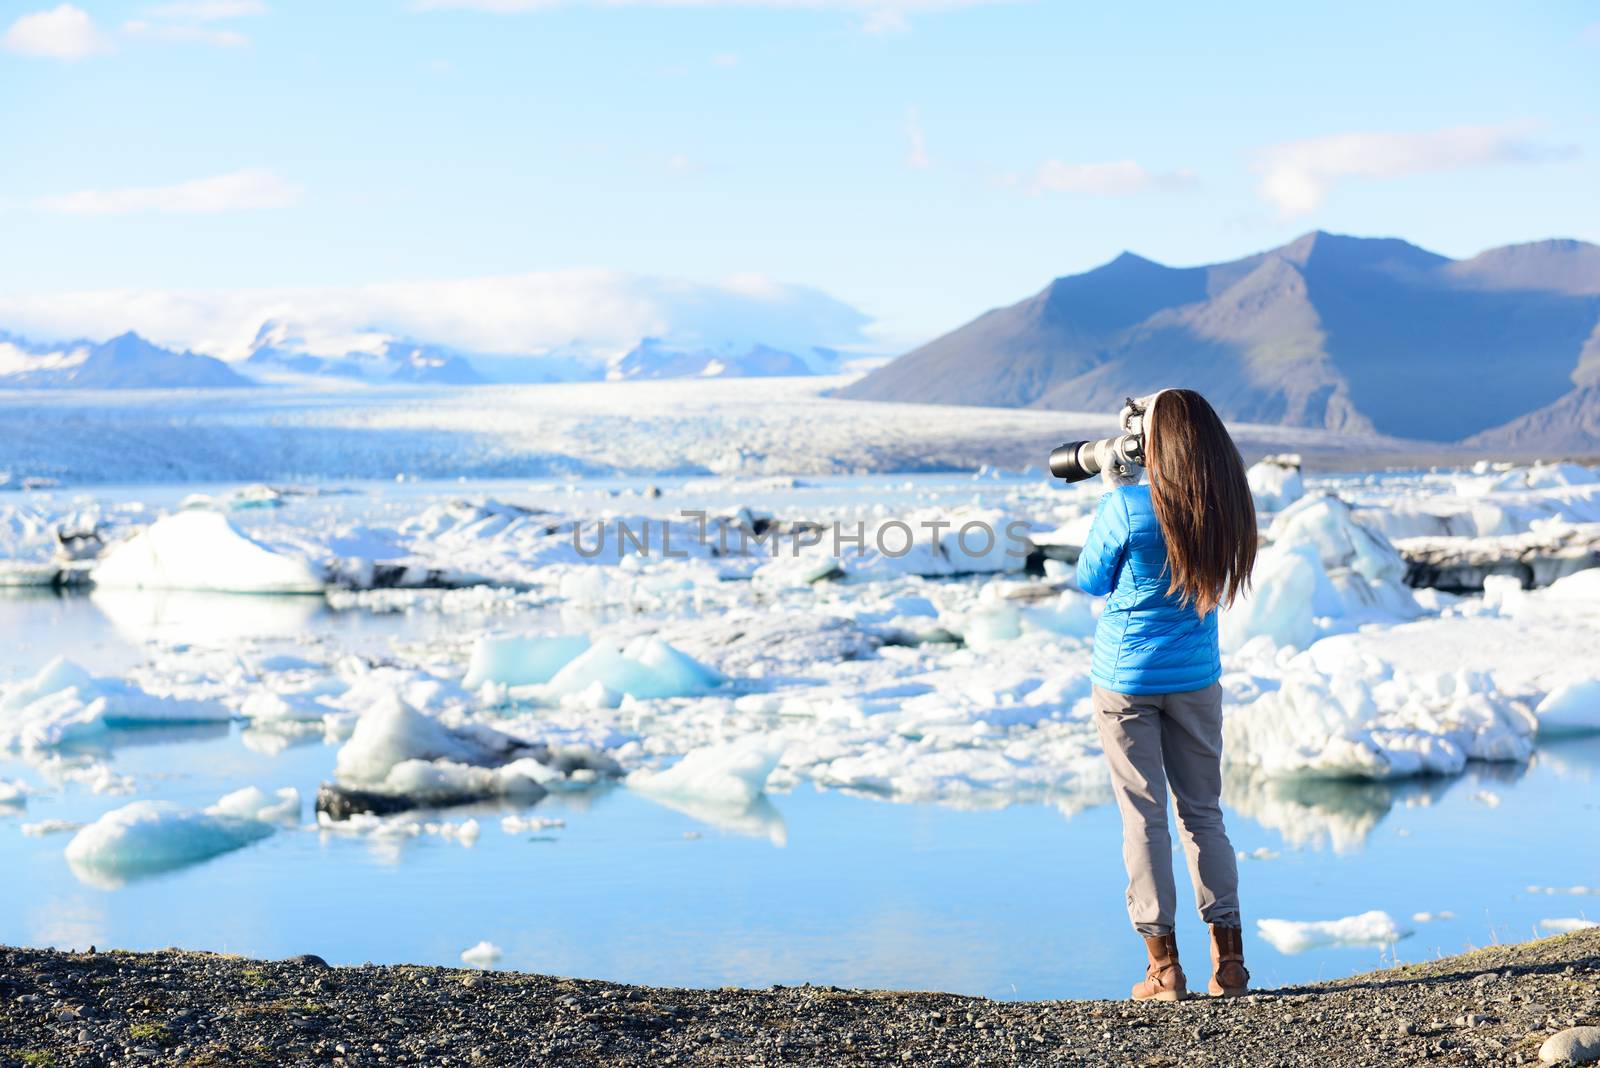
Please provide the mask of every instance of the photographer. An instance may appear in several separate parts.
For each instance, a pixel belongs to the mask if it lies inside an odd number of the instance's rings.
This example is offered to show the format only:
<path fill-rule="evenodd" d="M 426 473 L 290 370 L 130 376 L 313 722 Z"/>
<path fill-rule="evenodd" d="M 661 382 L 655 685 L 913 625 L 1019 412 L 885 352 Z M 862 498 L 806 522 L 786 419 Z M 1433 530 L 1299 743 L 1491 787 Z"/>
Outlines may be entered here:
<path fill-rule="evenodd" d="M 1245 992 L 1249 977 L 1243 963 L 1235 852 L 1225 832 L 1220 804 L 1222 721 L 1217 612 L 1247 586 L 1257 547 L 1255 512 L 1241 456 L 1218 416 L 1200 393 L 1170 388 L 1122 413 L 1130 447 L 1118 454 L 1101 443 L 1099 471 L 1107 485 L 1077 567 L 1078 585 L 1089 594 L 1110 594 L 1096 629 L 1092 669 L 1095 715 L 1123 823 L 1128 912 L 1148 951 L 1147 976 L 1133 987 L 1133 999 L 1180 1000 L 1187 991 L 1173 930 L 1175 894 L 1166 796 L 1170 785 L 1201 917 L 1211 927 L 1211 994 L 1227 997 Z M 1150 470 L 1149 486 L 1140 485 L 1130 456 Z"/>

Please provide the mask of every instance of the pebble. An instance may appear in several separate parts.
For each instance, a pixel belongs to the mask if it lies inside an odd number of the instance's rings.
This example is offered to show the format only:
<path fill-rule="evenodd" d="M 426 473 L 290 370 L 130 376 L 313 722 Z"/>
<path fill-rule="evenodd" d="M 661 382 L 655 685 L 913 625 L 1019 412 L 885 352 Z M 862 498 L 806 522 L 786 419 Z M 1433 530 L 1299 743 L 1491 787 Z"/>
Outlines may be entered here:
<path fill-rule="evenodd" d="M 1600 1026 L 1578 1026 L 1561 1031 L 1547 1039 L 1541 1046 L 1539 1052 L 1540 1060 L 1546 1064 L 1562 1064 L 1583 1065 L 1600 1061 Z"/>

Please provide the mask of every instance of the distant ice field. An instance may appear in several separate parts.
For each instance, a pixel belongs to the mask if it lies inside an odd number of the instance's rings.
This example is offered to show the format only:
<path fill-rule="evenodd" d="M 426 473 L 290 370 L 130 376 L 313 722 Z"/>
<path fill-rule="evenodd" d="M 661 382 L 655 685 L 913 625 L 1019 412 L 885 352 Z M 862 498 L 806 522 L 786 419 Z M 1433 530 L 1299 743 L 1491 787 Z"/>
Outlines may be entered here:
<path fill-rule="evenodd" d="M 1114 431 L 1114 413 L 1053 412 L 845 401 L 822 395 L 849 378 L 805 378 L 483 386 L 167 391 L 0 391 L 0 416 L 8 430 L 0 440 L 0 468 L 15 478 L 53 478 L 69 484 L 353 478 L 522 477 L 569 474 L 638 477 L 666 474 L 803 475 L 972 470 L 986 464 L 1015 469 L 1042 465 L 1054 444 Z M 1452 455 L 1448 449 L 1389 438 L 1241 424 L 1233 428 L 1242 449 L 1251 454 L 1296 450 L 1321 466 L 1349 468 L 1376 456 Z"/>

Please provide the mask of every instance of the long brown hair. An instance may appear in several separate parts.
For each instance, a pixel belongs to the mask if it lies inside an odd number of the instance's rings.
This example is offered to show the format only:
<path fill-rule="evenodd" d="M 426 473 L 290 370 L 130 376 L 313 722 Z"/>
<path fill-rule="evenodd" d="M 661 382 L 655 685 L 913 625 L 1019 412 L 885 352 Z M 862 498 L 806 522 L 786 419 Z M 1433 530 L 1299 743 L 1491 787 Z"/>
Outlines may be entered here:
<path fill-rule="evenodd" d="M 1166 539 L 1170 580 L 1168 594 L 1178 594 L 1182 603 L 1193 605 L 1202 617 L 1219 606 L 1230 606 L 1240 591 L 1248 588 L 1257 552 L 1258 538 L 1255 510 L 1241 455 L 1216 412 L 1199 393 L 1186 389 L 1167 389 L 1156 395 L 1146 416 L 1146 449 L 1152 501 Z"/>

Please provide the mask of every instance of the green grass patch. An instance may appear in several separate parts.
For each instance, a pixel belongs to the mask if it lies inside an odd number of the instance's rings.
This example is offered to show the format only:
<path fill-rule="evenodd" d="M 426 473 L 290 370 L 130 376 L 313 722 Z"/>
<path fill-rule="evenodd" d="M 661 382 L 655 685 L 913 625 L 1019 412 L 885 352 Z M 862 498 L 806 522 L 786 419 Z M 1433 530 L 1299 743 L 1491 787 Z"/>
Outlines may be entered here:
<path fill-rule="evenodd" d="M 164 1046 L 170 1044 L 174 1038 L 171 1029 L 166 1023 L 154 1021 L 149 1021 L 132 1024 L 129 1029 L 130 1038 L 140 1041 Z"/>

